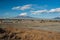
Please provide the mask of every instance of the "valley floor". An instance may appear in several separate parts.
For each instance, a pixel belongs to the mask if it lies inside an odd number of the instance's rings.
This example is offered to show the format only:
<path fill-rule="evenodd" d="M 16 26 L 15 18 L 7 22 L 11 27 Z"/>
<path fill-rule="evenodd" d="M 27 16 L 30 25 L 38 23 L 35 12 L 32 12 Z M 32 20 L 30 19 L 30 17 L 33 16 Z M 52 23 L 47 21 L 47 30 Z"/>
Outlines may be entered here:
<path fill-rule="evenodd" d="M 19 23 L 2 23 L 2 24 L 0 24 L 0 32 L 1 32 L 1 30 L 7 31 L 3 33 L 0 33 L 0 39 L 2 39 L 3 40 L 4 39 L 4 40 L 60 40 L 60 22 L 20 21 Z M 5 38 L 5 36 L 7 32 L 8 37 Z M 4 28 L 5 28 L 5 29 Z M 12 35 L 13 35 L 13 36 Z M 11 36 L 12 36 L 12 37 Z M 11 37 L 11 38 L 10 38 Z M 7 39 L 8 38 L 8 39 Z"/>

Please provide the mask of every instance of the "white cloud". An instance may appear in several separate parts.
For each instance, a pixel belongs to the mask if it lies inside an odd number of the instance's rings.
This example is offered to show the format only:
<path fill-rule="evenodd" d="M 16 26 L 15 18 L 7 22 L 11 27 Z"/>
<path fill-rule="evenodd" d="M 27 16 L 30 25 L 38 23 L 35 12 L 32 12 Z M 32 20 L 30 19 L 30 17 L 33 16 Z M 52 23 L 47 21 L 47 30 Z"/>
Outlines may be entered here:
<path fill-rule="evenodd" d="M 35 11 L 31 11 L 33 14 L 44 13 L 49 11 L 46 10 L 39 10 Z"/>
<path fill-rule="evenodd" d="M 52 9 L 48 11 L 51 12 L 53 13 L 54 12 L 60 12 L 60 8 L 55 8 L 57 9 Z"/>
<path fill-rule="evenodd" d="M 19 16 L 26 16 L 28 14 L 26 13 L 23 13 L 19 14 Z"/>
<path fill-rule="evenodd" d="M 30 4 L 22 6 L 18 6 L 11 8 L 14 10 L 23 10 L 30 9 L 32 5 Z"/>
<path fill-rule="evenodd" d="M 55 13 L 56 12 L 56 13 L 60 13 L 60 8 L 50 9 L 50 10 L 47 9 L 47 10 L 45 10 L 45 7 L 47 7 L 47 5 L 44 5 L 44 7 L 41 6 L 42 7 L 36 5 L 35 7 L 34 5 L 31 4 L 28 4 L 29 5 L 17 6 L 12 8 L 13 10 L 27 10 L 27 9 L 30 9 L 29 13 L 31 11 L 32 14 L 40 14 L 40 13 Z M 43 8 L 43 10 L 40 9 Z M 36 11 L 33 11 L 33 10 L 36 10 Z M 40 10 L 37 9 L 39 8 Z M 22 13 L 21 15 L 23 15 Z M 33 8 L 34 7 L 34 8 Z M 37 7 L 37 8 L 36 8 Z M 31 10 L 32 10 L 32 11 Z"/>
<path fill-rule="evenodd" d="M 31 7 L 31 5 L 25 5 L 21 7 L 21 10 L 30 9 Z"/>
<path fill-rule="evenodd" d="M 56 8 L 56 12 L 60 12 L 60 8 Z"/>
<path fill-rule="evenodd" d="M 21 7 L 20 6 L 16 6 L 16 7 L 11 8 L 14 10 L 20 10 Z"/>
<path fill-rule="evenodd" d="M 36 14 L 45 13 L 60 13 L 60 8 L 54 8 L 56 9 L 44 10 L 43 10 L 31 11 L 32 14 Z"/>
<path fill-rule="evenodd" d="M 53 12 L 51 13 L 55 12 L 55 9 L 51 9 L 51 10 L 48 11 L 51 12 Z"/>

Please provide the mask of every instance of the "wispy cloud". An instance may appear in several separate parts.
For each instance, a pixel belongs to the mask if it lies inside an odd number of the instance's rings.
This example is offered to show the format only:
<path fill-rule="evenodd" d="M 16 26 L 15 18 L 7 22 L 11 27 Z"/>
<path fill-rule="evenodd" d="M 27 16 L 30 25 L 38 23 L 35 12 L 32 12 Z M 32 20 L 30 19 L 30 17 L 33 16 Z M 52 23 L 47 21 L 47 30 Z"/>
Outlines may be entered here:
<path fill-rule="evenodd" d="M 39 10 L 35 11 L 31 11 L 33 14 L 44 13 L 49 11 L 46 10 Z"/>
<path fill-rule="evenodd" d="M 31 11 L 32 14 L 36 14 L 45 13 L 60 13 L 60 8 L 54 8 L 56 9 L 45 10 L 46 9 L 43 10 Z"/>
<path fill-rule="evenodd" d="M 26 5 L 20 6 L 16 6 L 11 9 L 14 10 L 23 10 L 21 11 L 25 10 L 29 10 L 28 9 L 32 10 L 43 9 L 47 7 L 49 5 L 42 5 L 44 6 L 33 4 L 28 4 Z"/>
<path fill-rule="evenodd" d="M 26 13 L 23 13 L 19 14 L 19 16 L 26 16 L 28 14 Z"/>
<path fill-rule="evenodd" d="M 12 10 L 20 10 L 21 6 L 15 6 L 17 7 L 13 7 Z"/>
<path fill-rule="evenodd" d="M 41 6 L 30 4 L 26 4 L 28 5 L 18 6 L 11 8 L 14 10 L 22 10 L 22 11 L 30 9 L 30 10 L 26 12 L 32 12 L 30 13 L 35 14 L 46 13 L 60 13 L 60 8 L 50 9 L 51 10 L 45 9 L 48 5 Z M 23 15 L 24 15 L 24 14 L 20 14 Z M 25 15 L 26 15 L 27 14 L 25 14 Z"/>
<path fill-rule="evenodd" d="M 60 12 L 60 8 L 57 8 L 49 10 L 49 12 Z"/>
<path fill-rule="evenodd" d="M 23 10 L 30 9 L 32 5 L 30 4 L 22 6 L 18 6 L 11 8 L 14 10 Z"/>
<path fill-rule="evenodd" d="M 21 10 L 30 9 L 32 5 L 28 4 L 30 5 L 25 5 L 21 7 Z"/>

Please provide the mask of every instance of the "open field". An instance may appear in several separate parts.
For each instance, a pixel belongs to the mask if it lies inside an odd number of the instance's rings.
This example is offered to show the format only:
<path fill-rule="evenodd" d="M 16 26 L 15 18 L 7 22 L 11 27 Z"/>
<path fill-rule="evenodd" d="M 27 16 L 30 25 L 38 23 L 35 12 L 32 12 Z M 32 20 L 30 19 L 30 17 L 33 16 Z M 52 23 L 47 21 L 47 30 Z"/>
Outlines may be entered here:
<path fill-rule="evenodd" d="M 5 33 L 8 33 L 7 35 L 8 35 L 9 36 L 7 40 L 56 40 L 60 40 L 60 21 L 54 20 L 20 20 L 18 21 L 14 20 L 12 24 L 12 22 L 3 21 L 5 22 L 0 23 L 0 27 L 1 27 L 5 28 L 4 27 L 6 28 L 2 30 L 4 30 L 9 31 L 7 32 Z M 11 35 L 13 34 L 15 36 L 13 36 L 11 39 L 9 35 L 10 35 L 11 32 Z M 15 39 L 16 36 L 17 34 L 17 36 L 19 38 Z M 16 31 L 16 35 L 15 35 L 12 33 L 15 33 L 15 31 Z M 6 34 L 5 34 L 3 32 L 2 36 L 4 34 L 5 36 Z M 8 32 L 10 31 L 10 32 L 9 34 Z M 17 29 L 15 29 L 16 27 Z M 18 30 L 17 32 L 16 30 Z M 1 34 L 1 33 L 0 32 L 0 34 Z"/>
<path fill-rule="evenodd" d="M 14 20 L 12 21 L 8 20 L 11 22 L 9 22 L 5 20 L 4 22 L 0 23 L 0 27 L 11 27 L 22 28 L 20 27 L 25 28 L 30 28 L 43 30 L 54 31 L 60 32 L 60 21 L 54 20 Z"/>
<path fill-rule="evenodd" d="M 58 32 L 49 31 L 39 30 L 33 29 L 21 28 L 17 29 L 12 27 L 9 27 L 5 28 L 0 28 L 0 40 L 60 40 L 60 33 Z"/>

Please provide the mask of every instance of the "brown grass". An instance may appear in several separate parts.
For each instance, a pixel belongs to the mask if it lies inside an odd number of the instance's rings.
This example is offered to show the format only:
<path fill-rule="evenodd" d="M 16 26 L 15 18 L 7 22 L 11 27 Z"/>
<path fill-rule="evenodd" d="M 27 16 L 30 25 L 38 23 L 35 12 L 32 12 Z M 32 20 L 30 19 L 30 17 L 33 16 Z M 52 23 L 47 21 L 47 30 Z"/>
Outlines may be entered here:
<path fill-rule="evenodd" d="M 0 28 L 0 40 L 60 40 L 60 33 L 56 32 L 51 32 L 53 31 L 49 32 L 51 31 L 38 30 L 33 29 L 21 28 L 17 29 L 15 28 L 9 27 L 7 28 Z"/>

